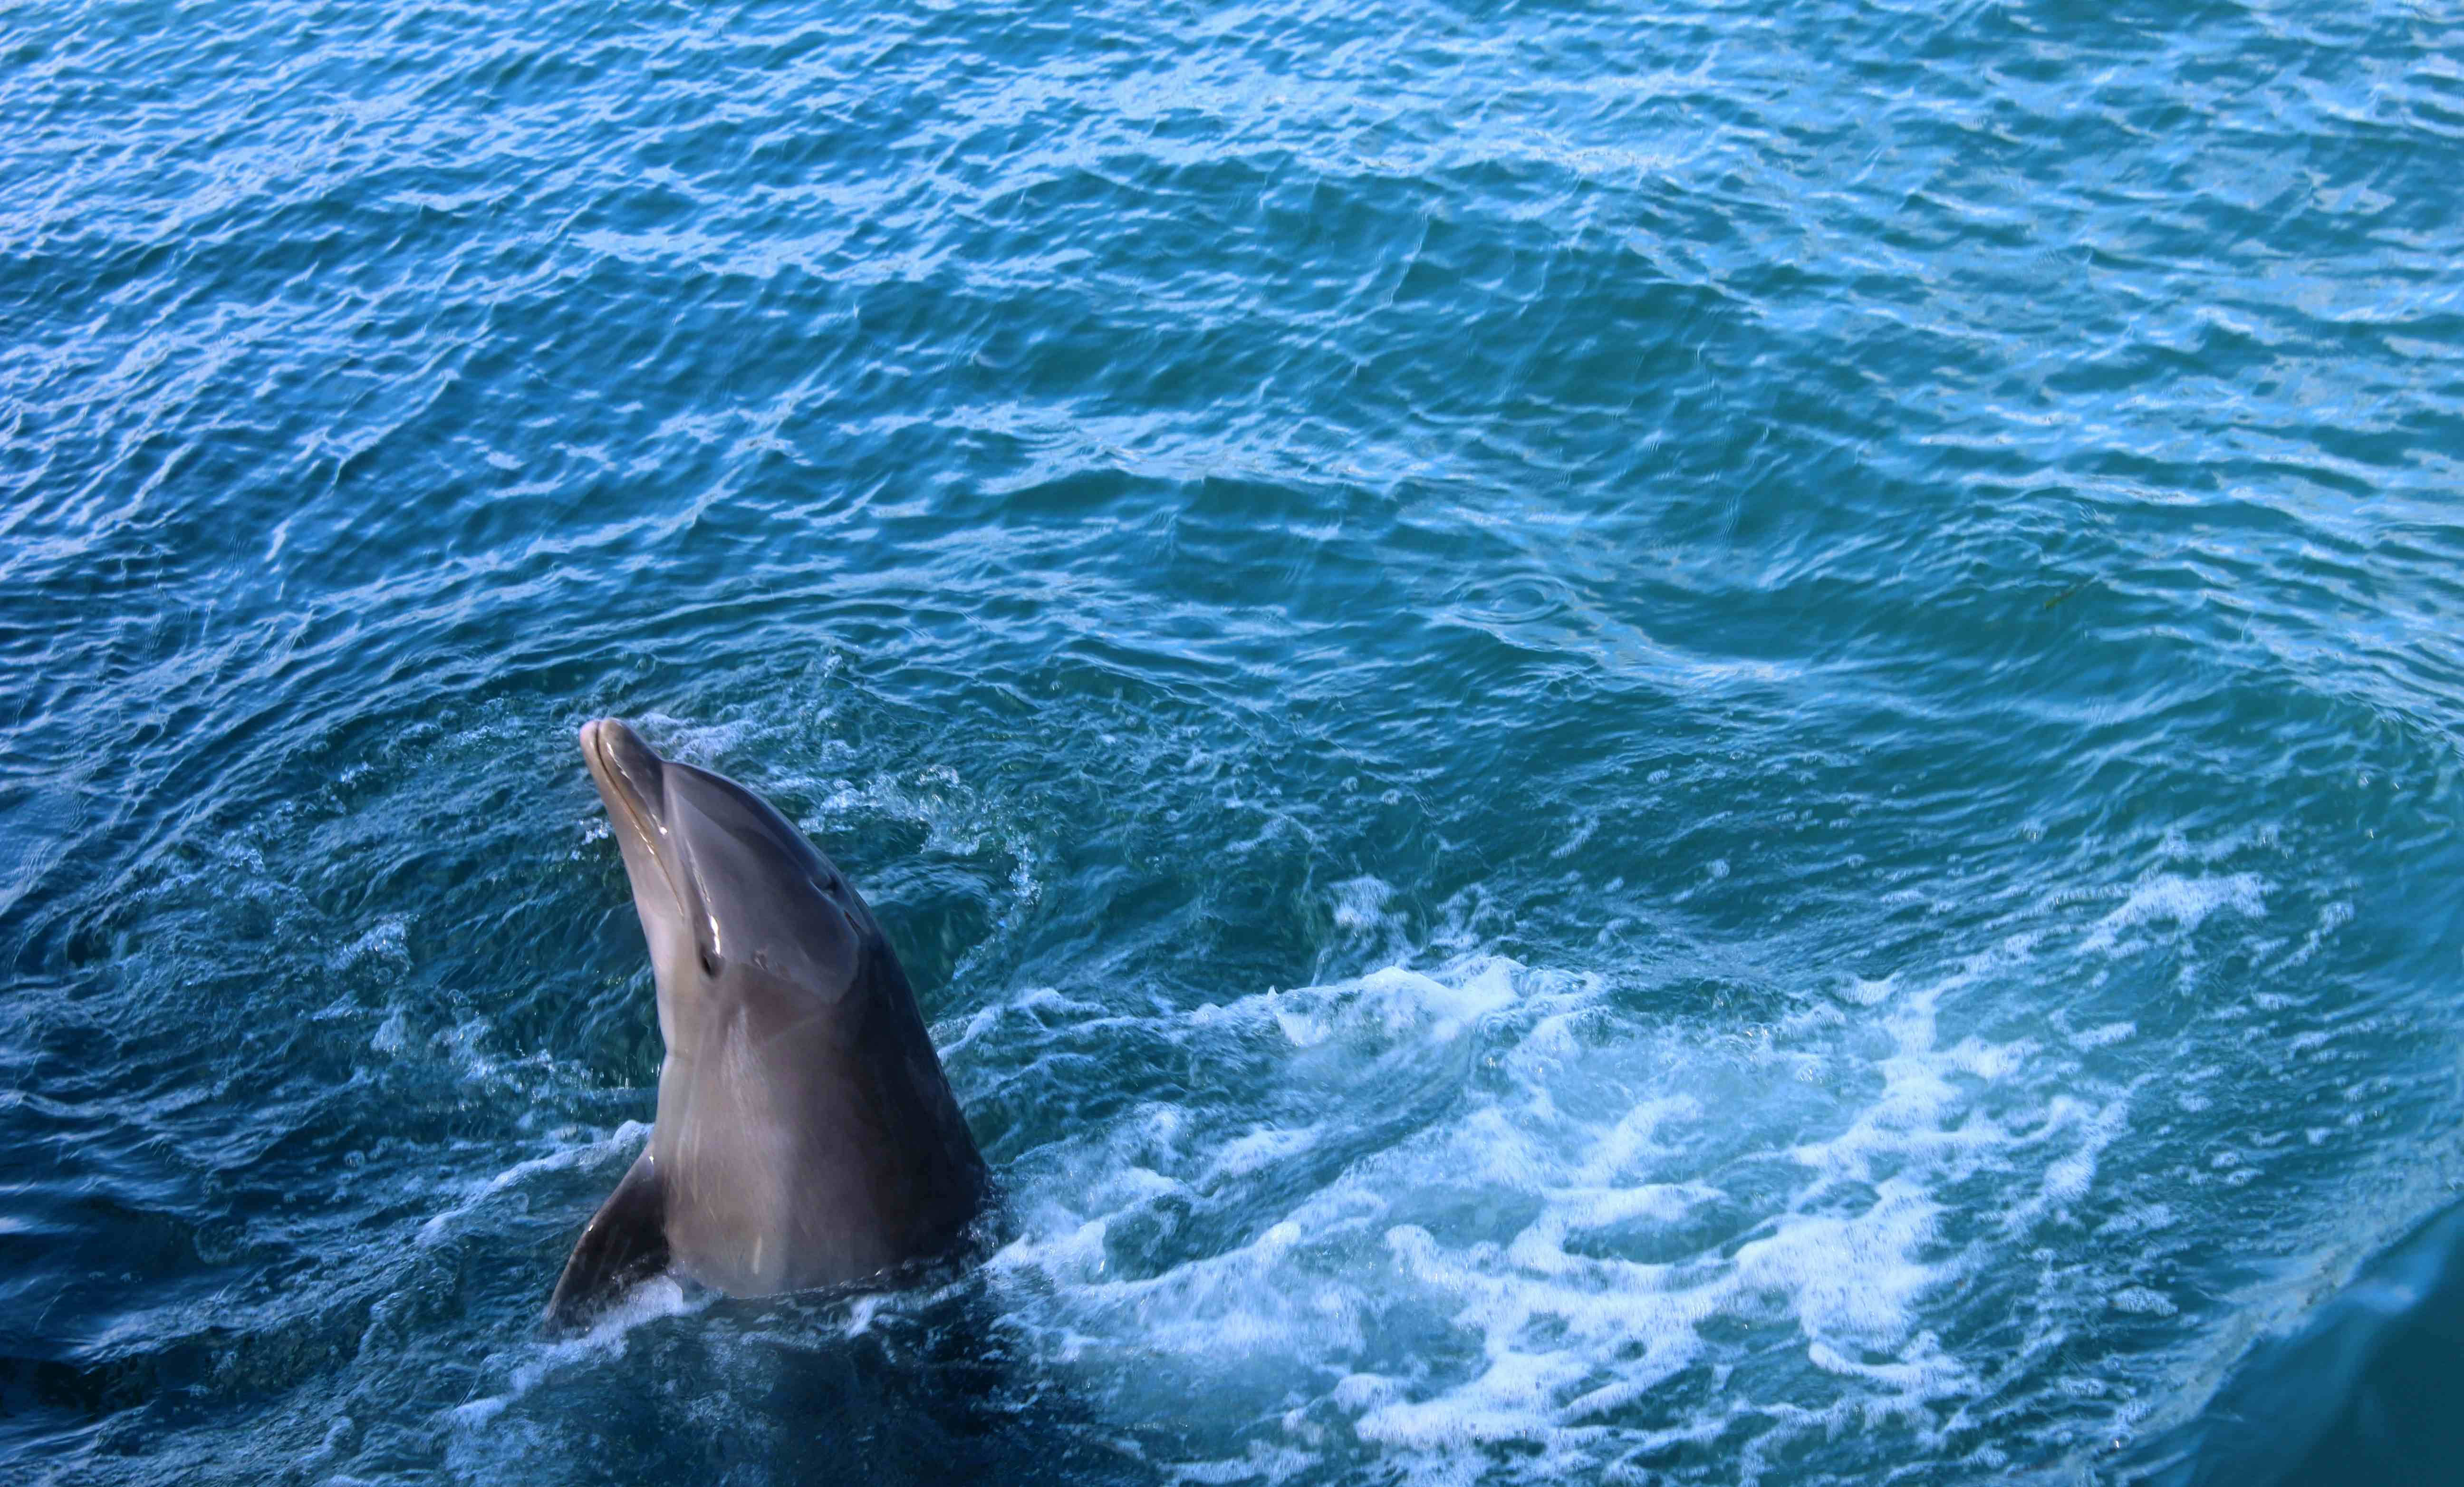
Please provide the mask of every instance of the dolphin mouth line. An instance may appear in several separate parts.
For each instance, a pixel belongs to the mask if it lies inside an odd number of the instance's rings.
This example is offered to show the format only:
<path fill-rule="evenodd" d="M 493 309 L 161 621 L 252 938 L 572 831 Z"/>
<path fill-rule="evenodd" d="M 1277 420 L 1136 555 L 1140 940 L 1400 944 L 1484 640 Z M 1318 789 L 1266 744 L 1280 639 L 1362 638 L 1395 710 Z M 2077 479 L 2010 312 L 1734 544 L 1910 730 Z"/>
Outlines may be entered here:
<path fill-rule="evenodd" d="M 660 831 L 634 783 L 621 768 L 607 744 L 609 719 L 596 719 L 585 724 L 583 731 L 586 763 L 601 788 L 602 800 L 611 806 L 611 823 L 630 833 L 651 856 L 669 884 L 671 895 L 676 894 L 673 867 L 660 844 Z"/>
<path fill-rule="evenodd" d="M 602 717 L 585 724 L 581 732 L 585 761 L 608 810 L 612 832 L 627 832 L 648 855 L 671 910 L 685 923 L 693 927 L 695 942 L 703 948 L 705 961 L 718 950 L 722 936 L 719 921 L 708 906 L 710 896 L 692 854 L 681 850 L 666 823 L 666 769 L 671 762 L 661 759 L 618 719 Z M 626 740 L 649 760 L 661 794 L 656 808 L 634 772 L 627 770 L 612 739 Z M 645 886 L 642 877 L 629 871 L 638 899 Z"/>

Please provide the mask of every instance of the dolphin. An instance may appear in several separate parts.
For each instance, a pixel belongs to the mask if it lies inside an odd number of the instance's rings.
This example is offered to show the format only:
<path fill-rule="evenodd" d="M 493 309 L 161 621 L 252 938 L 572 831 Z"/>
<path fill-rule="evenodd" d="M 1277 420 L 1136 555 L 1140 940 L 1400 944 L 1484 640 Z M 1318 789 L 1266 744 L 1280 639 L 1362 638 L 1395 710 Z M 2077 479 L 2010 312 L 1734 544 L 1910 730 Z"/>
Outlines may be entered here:
<path fill-rule="evenodd" d="M 916 1263 L 951 1255 L 986 1201 L 987 1171 L 934 1049 L 903 970 L 861 896 L 805 835 L 752 791 L 714 772 L 658 756 L 624 722 L 608 717 L 582 726 L 580 747 L 612 823 L 652 963 L 664 1054 L 651 1141 L 580 1236 L 547 1307 L 547 1327 L 561 1332 L 583 1323 L 632 1282 L 670 1270 L 735 1297 L 894 1283 Z"/>

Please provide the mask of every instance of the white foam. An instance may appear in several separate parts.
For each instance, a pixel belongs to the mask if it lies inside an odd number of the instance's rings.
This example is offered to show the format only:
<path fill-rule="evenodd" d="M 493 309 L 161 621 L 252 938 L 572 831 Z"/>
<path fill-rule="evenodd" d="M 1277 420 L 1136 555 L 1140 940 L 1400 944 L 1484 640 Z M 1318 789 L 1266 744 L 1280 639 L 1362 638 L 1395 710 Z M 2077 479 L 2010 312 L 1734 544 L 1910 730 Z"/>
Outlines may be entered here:
<path fill-rule="evenodd" d="M 2079 1130 L 2076 1146 L 2045 1166 L 2040 1186 L 2040 1202 L 2017 1210 L 2020 1218 L 2033 1218 L 2049 1207 L 2072 1204 L 2084 1197 L 2092 1187 L 2101 1154 L 2126 1126 L 2127 1098 L 2117 1099 L 2093 1110 L 2066 1098 L 2057 1098 L 2050 1107 L 2048 1128 L 2074 1124 Z"/>
<path fill-rule="evenodd" d="M 649 1124 L 627 1121 L 604 1140 L 563 1148 L 517 1163 L 473 1187 L 459 1203 L 429 1219 L 420 1230 L 416 1241 L 423 1246 L 432 1245 L 451 1233 L 458 1223 L 485 1208 L 495 1195 L 522 1185 L 538 1173 L 597 1164 L 620 1154 L 636 1151 L 649 1141 Z"/>
<path fill-rule="evenodd" d="M 1310 1453 L 1255 1442 L 1243 1457 L 1229 1460 L 1181 1463 L 1170 1467 L 1171 1476 L 1177 1480 L 1202 1483 L 1226 1483 L 1263 1480 L 1272 1487 L 1307 1470 L 1318 1459 Z"/>
<path fill-rule="evenodd" d="M 390 1054 L 401 1054 L 408 1045 L 408 1032 L 407 1015 L 404 1009 L 397 1007 L 392 1009 L 370 1041 L 370 1050 Z"/>
<path fill-rule="evenodd" d="M 721 761 L 735 753 L 759 735 L 756 722 L 746 720 L 713 723 L 684 720 L 658 711 L 637 715 L 629 721 L 651 746 L 663 755 L 706 768 L 719 769 Z"/>
<path fill-rule="evenodd" d="M 2169 1317 L 2177 1314 L 2180 1308 L 2163 1294 L 2145 1286 L 2133 1286 L 2118 1291 L 2109 1298 L 2108 1303 L 2113 1309 L 2133 1314 L 2161 1317 Z"/>
<path fill-rule="evenodd" d="M 851 817 L 887 817 L 923 828 L 926 850 L 967 857 L 994 849 L 1013 859 L 1012 886 L 1030 900 L 1039 888 L 1031 868 L 1033 854 L 1026 845 L 986 814 L 960 777 L 946 766 L 934 766 L 906 782 L 885 774 L 861 780 L 788 774 L 770 783 L 819 796 L 817 809 L 796 824 L 825 841 L 847 831 Z"/>
<path fill-rule="evenodd" d="M 1331 1380 L 1320 1403 L 1348 1417 L 1355 1440 L 1448 1469 L 1476 1467 L 1481 1444 L 1520 1441 L 1571 1467 L 1588 1459 L 1612 1417 L 1707 1354 L 1701 1328 L 1713 1318 L 1763 1319 L 1774 1302 L 1794 1321 L 1808 1365 L 1907 1400 L 1956 1394 L 1971 1377 L 1915 1324 L 1917 1302 L 1957 1268 L 1929 1258 L 1939 1209 L 1916 1176 L 1886 1178 L 1863 1206 L 1843 1213 L 1785 1212 L 1726 1260 L 1705 1254 L 1688 1267 L 1617 1257 L 1621 1240 L 1664 1232 L 1725 1196 L 1714 1183 L 1655 1178 L 1684 1162 L 1705 1121 L 1706 1100 L 1683 1092 L 1634 1100 L 1597 1120 L 1566 1113 L 1599 1102 L 1593 1052 L 1573 1032 L 1603 988 L 1594 979 L 1538 973 L 1502 957 L 1471 957 L 1427 971 L 1392 966 L 1348 981 L 1247 999 L 1193 1019 L 1210 1024 L 1270 1017 L 1298 1061 L 1333 1043 L 1372 1056 L 1347 1065 L 1367 1079 L 1381 1060 L 1459 1041 L 1480 1019 L 1520 1010 L 1522 1032 L 1490 1065 L 1510 1072 L 1507 1092 L 1358 1163 L 1243 1245 L 1135 1280 L 1107 1276 L 1106 1230 L 1163 1195 L 1202 1195 L 1213 1182 L 1287 1158 L 1326 1139 L 1324 1127 L 1191 1128 L 1190 1119 L 1145 1111 L 1099 1143 L 1158 1154 L 1162 1166 L 1111 1167 L 1093 1147 L 1021 1194 L 1025 1232 L 995 1260 L 996 1272 L 1035 1285 L 1057 1353 L 1081 1362 L 1133 1351 L 1184 1359 L 1191 1378 L 1224 1369 L 1227 1355 L 1262 1356 Z M 1843 1129 L 1790 1149 L 1812 1173 L 1804 1195 L 1861 1177 L 1884 1153 L 1966 1166 L 1959 1153 L 1995 1136 L 1992 1126 L 1953 1127 L 1951 1076 L 2007 1074 L 2009 1058 L 1975 1040 L 1934 1052 L 1930 995 L 1906 999 L 1882 1096 Z M 1377 1356 L 1359 1321 L 1400 1306 L 1472 1341 L 1475 1356 L 1443 1381 L 1419 1378 L 1419 1361 Z M 1485 1194 L 1530 1210 L 1520 1224 L 1459 1227 Z M 1469 1196 L 1424 1220 L 1432 1191 L 1470 1188 Z M 1247 1454 L 1203 1468 L 1258 1476 Z"/>
<path fill-rule="evenodd" d="M 2185 934 L 2195 931 L 2211 915 L 2225 909 L 2255 920 L 2264 915 L 2265 883 L 2257 874 L 2245 872 L 2217 877 L 2185 877 L 2168 874 L 2154 875 L 2133 887 L 2124 902 L 2098 922 L 2082 943 L 2082 949 L 2102 950 L 2116 948 L 2123 932 L 2153 922 L 2169 921 Z"/>
<path fill-rule="evenodd" d="M 1260 1127 L 1224 1144 L 1210 1159 L 1195 1186 L 1201 1190 L 1209 1190 L 1225 1180 L 1263 1170 L 1305 1151 L 1314 1143 L 1315 1134 L 1312 1130 Z"/>
<path fill-rule="evenodd" d="M 2027 908 L 1993 943 L 1948 965 L 1812 977 L 1823 993 L 1747 1028 L 1687 1005 L 1643 1014 L 1653 999 L 1605 975 L 1535 967 L 1480 947 L 1493 909 L 1475 892 L 1444 904 L 1419 946 L 1362 973 L 1167 1013 L 1123 1013 L 1093 990 L 1038 988 L 966 1025 L 969 1042 L 1128 1023 L 1192 1060 L 1186 1094 L 1141 1104 L 1035 1150 L 1011 1172 L 1018 1232 L 985 1271 L 1042 1357 L 1127 1420 L 1203 1411 L 1222 1454 L 1175 1467 L 1188 1481 L 1274 1481 L 1367 1452 L 1385 1476 L 1418 1482 L 1649 1476 L 1627 1463 L 1639 1452 L 1745 1433 L 1734 1474 L 1751 1481 L 1799 1435 L 1887 1428 L 1939 1445 L 2010 1364 L 2000 1353 L 1966 1357 L 1943 1340 L 1980 1331 L 1954 1321 L 1973 1281 L 2040 1261 L 2046 1232 L 2091 1221 L 2114 1260 L 2080 1308 L 2161 1320 L 2172 1302 L 2127 1271 L 2128 1238 L 2178 1227 L 2175 1209 L 2141 1200 L 2111 1216 L 2110 1153 L 2131 1141 L 2146 1077 L 2116 1085 L 2082 1075 L 2126 1056 L 2139 1024 L 2106 1019 L 2080 1031 L 2037 1010 L 2047 968 L 2195 931 L 2220 914 L 2263 920 L 2268 887 L 2254 873 L 2202 877 L 2157 873 L 2121 894 L 2084 890 Z M 1334 886 L 1329 920 L 1343 947 L 1373 957 L 1403 943 L 1391 887 L 1360 877 Z M 1208 1085 L 1205 1060 L 1239 1048 L 1238 1078 Z M 2050 1352 L 2073 1321 L 2035 1323 L 2029 1347 Z M 2190 1100 L 2196 1069 L 2167 1076 L 2163 1099 Z"/>
<path fill-rule="evenodd" d="M 1450 1042 L 1483 1015 L 1511 1005 L 1517 998 L 1513 963 L 1491 958 L 1459 980 L 1446 981 L 1394 965 L 1335 986 L 1267 994 L 1267 1004 L 1278 1026 L 1295 1048 L 1310 1048 L 1335 1037 L 1363 1034 L 1387 1043 L 1421 1036 L 1436 1042 Z"/>
<path fill-rule="evenodd" d="M 448 1412 L 449 1421 L 460 1432 L 483 1432 L 505 1409 L 549 1377 L 567 1367 L 598 1365 L 624 1355 L 634 1329 L 659 1319 L 694 1313 L 711 1305 L 717 1293 L 689 1294 L 682 1284 L 669 1276 L 658 1276 L 631 1287 L 578 1335 L 525 1345 L 514 1354 L 501 1391 L 468 1401 Z M 502 1356 L 491 1362 L 507 1363 Z"/>
<path fill-rule="evenodd" d="M 396 914 L 383 917 L 337 953 L 330 962 L 335 970 L 348 968 L 367 959 L 376 958 L 406 968 L 411 964 L 407 943 L 408 916 Z"/>
<path fill-rule="evenodd" d="M 1391 886 L 1375 877 L 1362 876 L 1334 884 L 1333 921 L 1338 928 L 1354 931 L 1381 928 L 1387 921 L 1387 906 L 1395 892 Z"/>
<path fill-rule="evenodd" d="M 1601 825 L 1601 816 L 1597 811 L 1585 813 L 1577 822 L 1568 839 L 1552 850 L 1550 855 L 1554 859 L 1562 860 L 1573 856 L 1586 845 Z"/>
<path fill-rule="evenodd" d="M 2102 1048 L 2125 1041 L 2137 1034 L 2136 1022 L 2123 1021 L 2106 1024 L 2075 1033 L 2069 1039 L 2072 1046 L 2083 1050 Z"/>

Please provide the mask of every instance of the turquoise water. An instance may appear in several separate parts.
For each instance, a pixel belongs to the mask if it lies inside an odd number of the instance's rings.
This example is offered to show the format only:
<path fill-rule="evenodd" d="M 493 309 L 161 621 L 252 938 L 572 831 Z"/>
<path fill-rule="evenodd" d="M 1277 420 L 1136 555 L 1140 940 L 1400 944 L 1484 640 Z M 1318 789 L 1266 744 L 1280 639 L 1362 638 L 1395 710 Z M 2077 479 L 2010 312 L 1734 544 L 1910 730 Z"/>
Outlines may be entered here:
<path fill-rule="evenodd" d="M 2457 260 L 2464 25 L 2430 6 L 1827 4 L 1753 6 L 15 6 L 0 21 L 0 1464 L 60 1482 L 1088 1481 L 1313 1484 L 2123 1481 L 2169 1458 L 2228 1379 L 2457 1192 L 2464 1108 L 2464 272 Z M 550 1345 L 533 1326 L 573 1234 L 644 1143 L 659 1053 L 643 946 L 573 730 L 603 712 L 770 795 L 851 873 L 893 937 L 1007 1204 L 987 1263 L 945 1288 L 860 1301 L 717 1302 L 659 1284 L 589 1338 Z"/>

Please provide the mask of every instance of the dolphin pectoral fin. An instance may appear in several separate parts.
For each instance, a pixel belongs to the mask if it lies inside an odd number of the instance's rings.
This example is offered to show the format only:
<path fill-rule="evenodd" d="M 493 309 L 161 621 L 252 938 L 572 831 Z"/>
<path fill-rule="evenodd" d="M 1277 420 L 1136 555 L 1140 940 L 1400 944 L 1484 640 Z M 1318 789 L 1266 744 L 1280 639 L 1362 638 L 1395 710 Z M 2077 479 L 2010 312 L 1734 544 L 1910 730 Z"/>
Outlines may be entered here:
<path fill-rule="evenodd" d="M 575 1246 L 548 1305 L 543 1326 L 554 1335 L 577 1330 L 626 1288 L 667 1268 L 671 1253 L 665 1231 L 666 1199 L 661 1178 L 654 1168 L 650 1152 L 646 1149 L 589 1222 Z"/>

